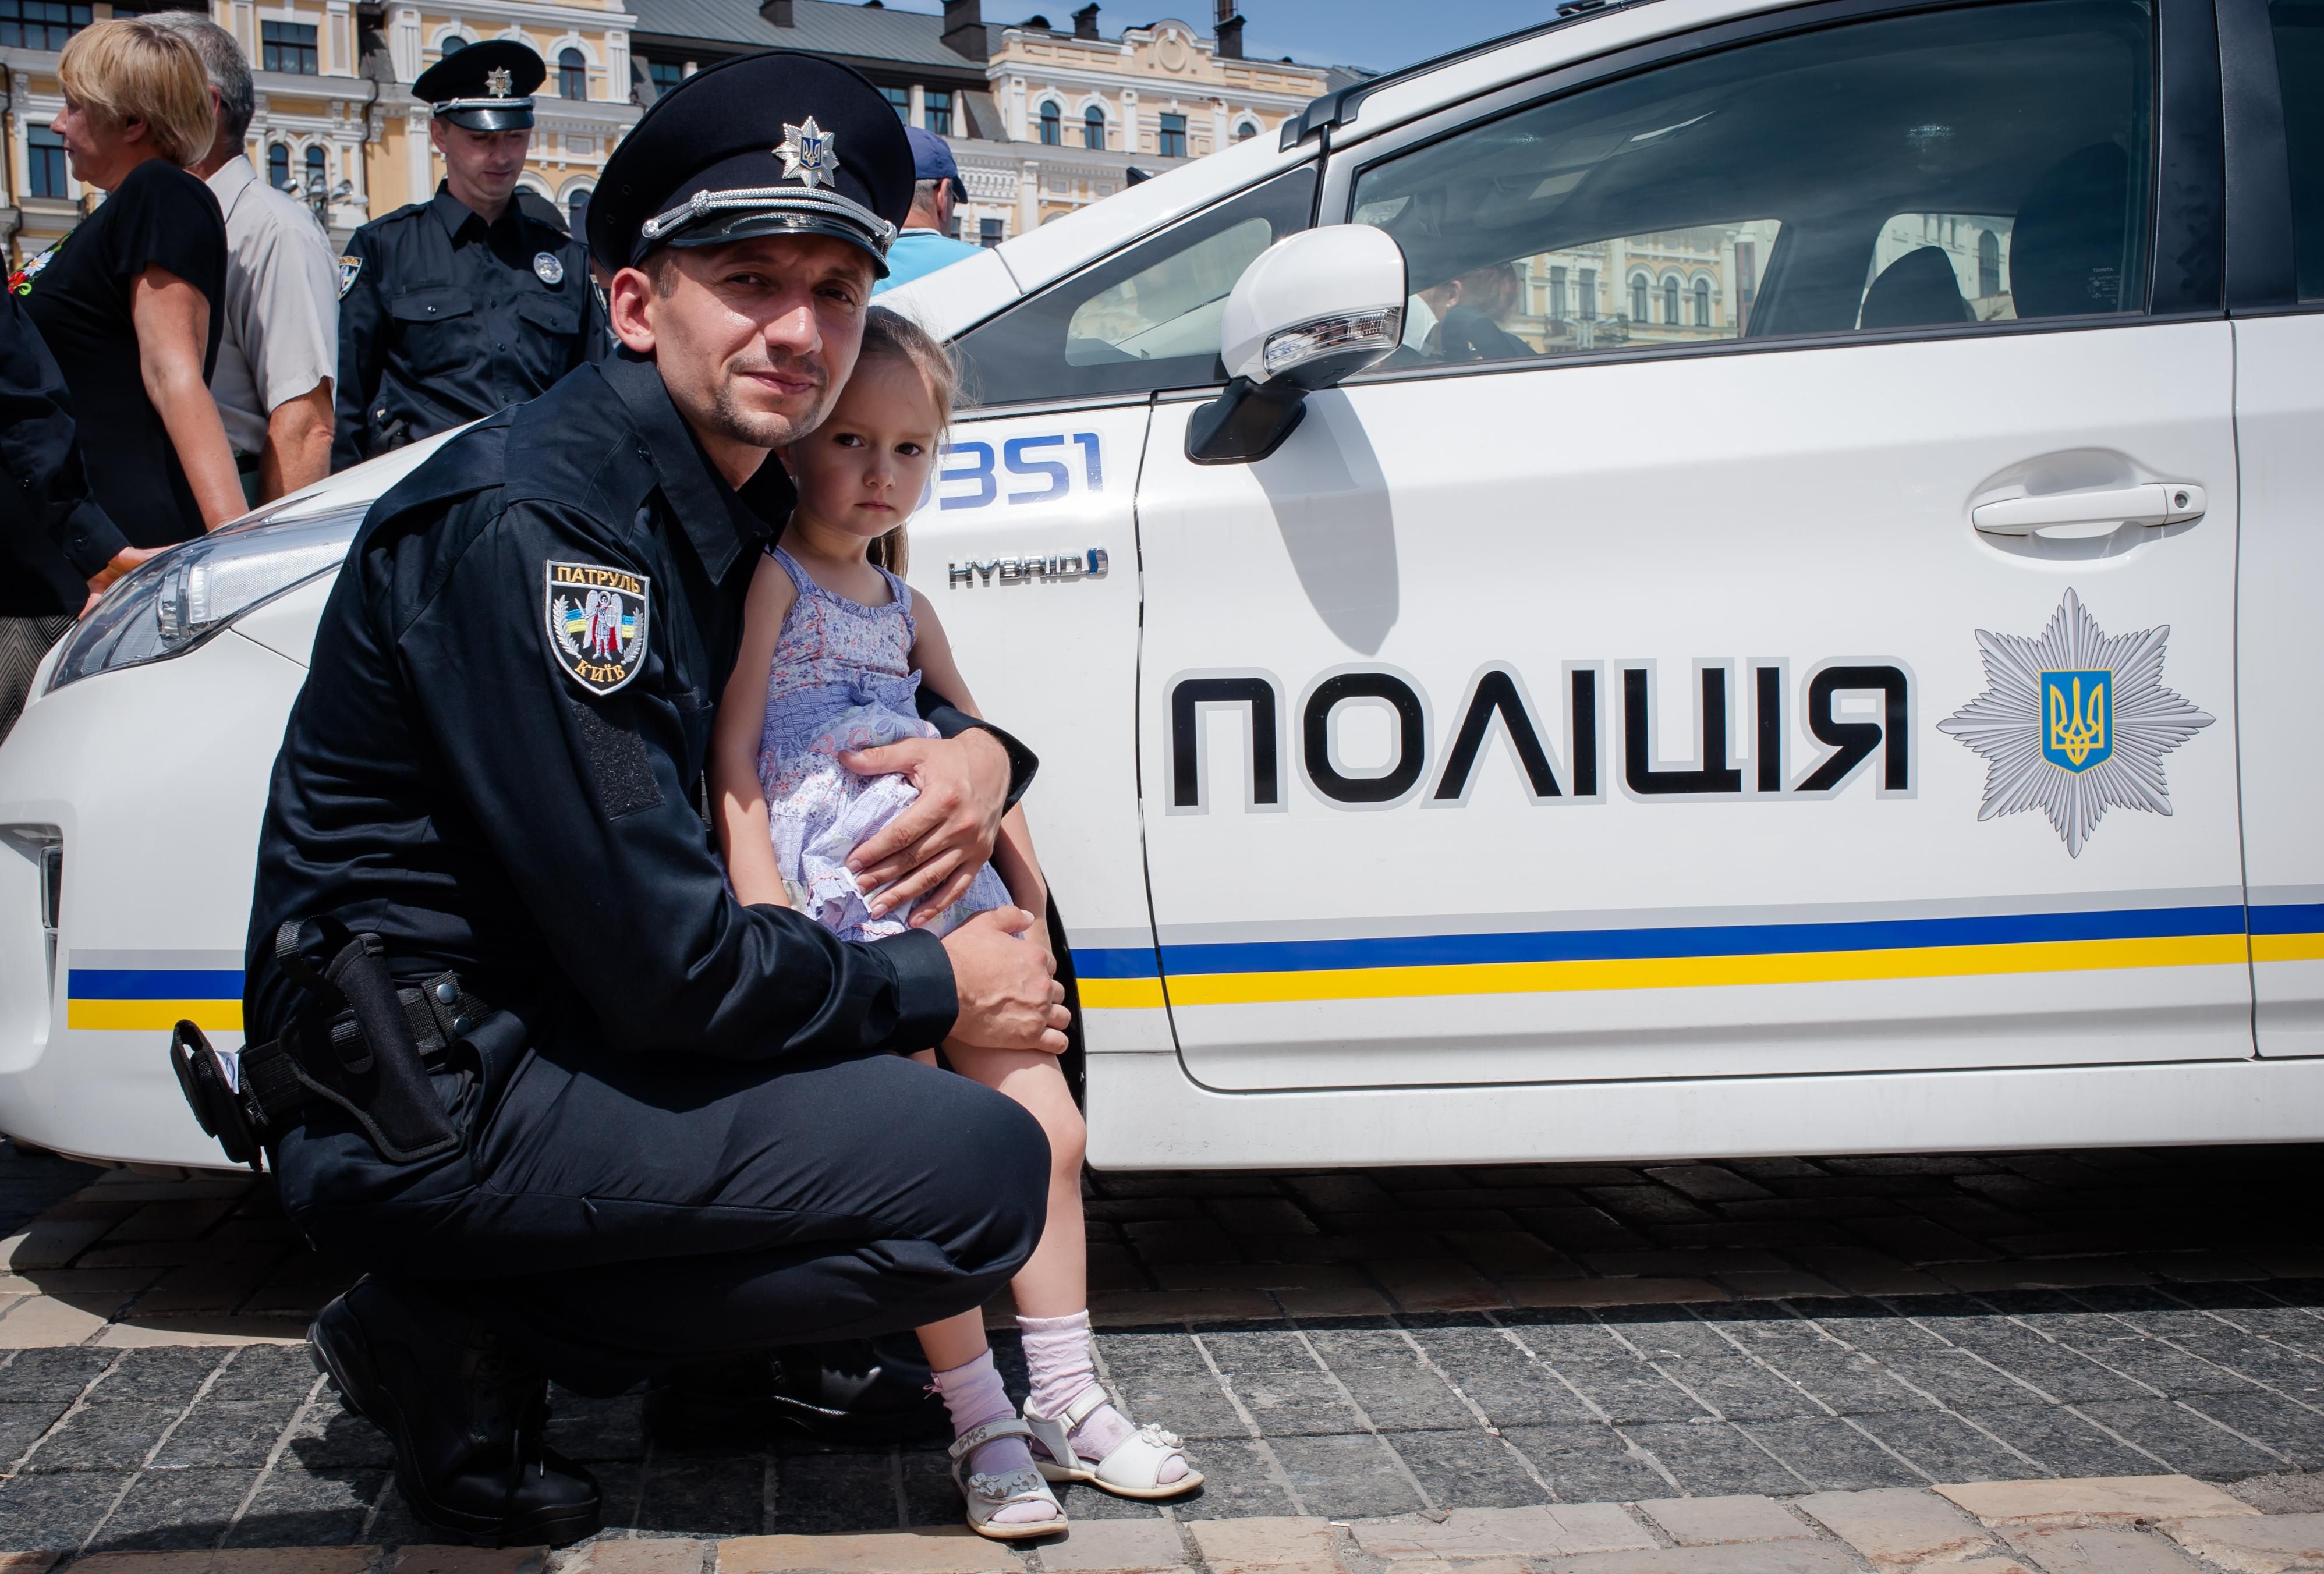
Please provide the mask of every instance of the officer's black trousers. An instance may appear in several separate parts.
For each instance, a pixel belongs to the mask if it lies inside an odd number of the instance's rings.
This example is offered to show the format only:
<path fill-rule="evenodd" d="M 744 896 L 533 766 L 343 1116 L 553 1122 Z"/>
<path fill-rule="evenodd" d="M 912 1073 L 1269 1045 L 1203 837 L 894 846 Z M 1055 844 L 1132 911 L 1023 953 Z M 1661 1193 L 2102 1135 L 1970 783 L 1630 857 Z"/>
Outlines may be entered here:
<path fill-rule="evenodd" d="M 469 1135 L 464 1152 L 404 1167 L 385 1164 L 354 1127 L 326 1109 L 283 1139 L 275 1154 L 285 1207 L 318 1246 L 383 1276 L 426 1280 L 473 1304 L 534 1365 L 580 1393 L 613 1393 L 684 1361 L 777 1346 L 904 1330 L 977 1306 L 1012 1276 L 1038 1242 L 1046 1207 L 1048 1149 L 1036 1121 L 1015 1103 L 962 1077 L 891 1055 L 792 1065 L 596 1050 L 582 1030 L 534 1035 L 504 1013 L 478 1031 L 478 1074 L 437 1073 L 438 1090 Z"/>

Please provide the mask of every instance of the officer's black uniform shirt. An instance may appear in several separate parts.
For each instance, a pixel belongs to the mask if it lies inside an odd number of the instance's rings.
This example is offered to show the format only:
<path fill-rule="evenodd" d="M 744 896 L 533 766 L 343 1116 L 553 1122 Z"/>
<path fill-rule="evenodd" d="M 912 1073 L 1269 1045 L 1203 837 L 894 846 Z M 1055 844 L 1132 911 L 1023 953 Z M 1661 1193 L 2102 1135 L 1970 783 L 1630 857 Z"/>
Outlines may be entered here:
<path fill-rule="evenodd" d="M 521 192 L 490 225 L 440 185 L 431 200 L 405 207 L 355 231 L 341 265 L 355 270 L 340 302 L 340 345 L 333 464 L 335 470 L 537 397 L 573 367 L 601 356 L 607 341 L 584 244 L 527 209 Z"/>
<path fill-rule="evenodd" d="M 51 616 L 78 612 L 87 597 L 87 581 L 129 543 L 90 492 L 65 382 L 53 357 L 14 294 L 0 290 L 0 615 Z"/>
<path fill-rule="evenodd" d="M 575 373 L 549 393 L 466 432 L 374 504 L 329 597 L 272 780 L 250 930 L 246 1017 L 254 1041 L 276 1035 L 304 999 L 272 961 L 272 936 L 284 919 L 327 916 L 380 934 L 404 979 L 455 967 L 483 998 L 542 1021 L 578 1021 L 604 1049 L 687 1051 L 744 1058 L 926 1048 L 950 1030 L 957 1002 L 941 943 L 920 932 L 869 945 L 844 943 L 794 910 L 741 907 L 728 890 L 696 804 L 715 706 L 739 649 L 745 594 L 761 548 L 792 506 L 790 481 L 772 459 L 737 493 L 701 453 L 650 364 L 623 355 Z M 570 677 L 551 650 L 544 579 L 549 562 L 601 565 L 647 579 L 647 651 L 632 681 L 602 697 Z"/>

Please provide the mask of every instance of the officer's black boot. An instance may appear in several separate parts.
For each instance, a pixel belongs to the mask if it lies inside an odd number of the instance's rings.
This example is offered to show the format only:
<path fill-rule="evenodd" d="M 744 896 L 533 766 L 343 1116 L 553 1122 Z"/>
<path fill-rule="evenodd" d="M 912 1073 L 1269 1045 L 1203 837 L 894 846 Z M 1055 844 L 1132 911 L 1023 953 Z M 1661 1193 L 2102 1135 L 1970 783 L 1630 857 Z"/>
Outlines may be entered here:
<path fill-rule="evenodd" d="M 603 1523 L 599 1488 L 589 1472 L 544 1445 L 549 1412 L 546 1379 L 515 1366 L 474 1316 L 407 1284 L 365 1279 L 326 1307 L 309 1332 L 310 1351 L 353 1413 L 381 1427 L 394 1445 L 399 1488 L 414 1514 L 433 1530 L 483 1545 L 566 1544 L 595 1533 Z"/>
<path fill-rule="evenodd" d="M 824 1442 L 867 1444 L 945 1439 L 951 1428 L 942 1400 L 931 1392 L 932 1376 L 913 1336 L 899 1333 L 872 1339 L 781 1348 L 770 1352 L 683 1367 L 649 1397 L 646 1424 L 658 1439 L 691 1444 L 758 1442 L 772 1422 L 804 1433 Z"/>

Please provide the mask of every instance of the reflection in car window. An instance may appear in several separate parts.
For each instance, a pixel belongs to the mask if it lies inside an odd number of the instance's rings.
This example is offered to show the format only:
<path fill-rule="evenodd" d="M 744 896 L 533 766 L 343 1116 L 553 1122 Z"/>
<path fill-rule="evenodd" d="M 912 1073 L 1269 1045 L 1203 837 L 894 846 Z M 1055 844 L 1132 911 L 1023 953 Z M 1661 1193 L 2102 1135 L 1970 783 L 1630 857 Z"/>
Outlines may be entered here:
<path fill-rule="evenodd" d="M 1226 381 L 1219 354 L 1224 301 L 1245 267 L 1271 244 L 1310 226 L 1315 189 L 1315 169 L 1310 164 L 1289 171 L 1160 233 L 1013 307 L 957 341 L 966 366 L 966 396 L 986 405 L 1202 385 Z"/>
<path fill-rule="evenodd" d="M 1361 171 L 1352 194 L 1352 220 L 1382 227 L 1404 246 L 1412 286 L 1404 343 L 1387 368 L 1463 360 L 1508 360 L 1628 345 L 1940 327 L 2143 308 L 2151 130 L 2151 9 L 2144 0 L 2024 0 L 2018 4 L 1890 18 L 1748 45 L 1597 87 L 1468 129 Z"/>
<path fill-rule="evenodd" d="M 2304 301 L 2324 300 L 2324 5 L 2310 0 L 2274 0 L 2270 5 L 2288 141 L 2299 298 Z"/>

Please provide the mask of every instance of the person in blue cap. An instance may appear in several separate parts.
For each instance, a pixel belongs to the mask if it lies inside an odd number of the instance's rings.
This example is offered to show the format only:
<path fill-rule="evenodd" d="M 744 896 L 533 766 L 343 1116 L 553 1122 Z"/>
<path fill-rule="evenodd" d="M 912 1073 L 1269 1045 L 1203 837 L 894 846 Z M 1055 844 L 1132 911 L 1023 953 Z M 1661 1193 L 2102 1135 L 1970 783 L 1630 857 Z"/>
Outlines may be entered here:
<path fill-rule="evenodd" d="M 547 75 L 541 56 L 520 41 L 493 39 L 447 54 L 412 84 L 412 93 L 433 106 L 429 136 L 447 171 L 434 195 L 362 226 L 339 260 L 340 338 L 332 467 L 341 469 L 535 397 L 577 364 L 602 354 L 606 338 L 582 242 L 568 234 L 550 206 L 518 189 L 534 124 L 534 93 Z"/>
<path fill-rule="evenodd" d="M 915 183 L 911 208 L 887 257 L 888 275 L 874 288 L 876 295 L 976 254 L 982 248 L 955 239 L 956 205 L 965 200 L 965 189 L 948 143 L 940 136 L 920 127 L 906 129 L 913 157 Z"/>
<path fill-rule="evenodd" d="M 367 1271 L 309 1330 L 310 1348 L 350 1409 L 388 1434 L 402 1499 L 435 1536 L 502 1545 L 576 1541 L 603 1523 L 597 1483 L 546 1441 L 549 1378 L 581 1395 L 613 1395 L 689 1365 L 915 1328 L 980 1306 L 1028 1261 L 1047 1217 L 1049 1154 L 1039 1125 L 1010 1098 L 908 1058 L 944 1044 L 1061 1054 L 1071 1020 L 1045 947 L 1017 939 L 1028 914 L 985 914 L 954 931 L 847 943 L 797 911 L 736 900 L 697 810 L 716 707 L 736 665 L 748 586 L 797 495 L 776 452 L 821 426 L 856 366 L 871 292 L 912 199 L 912 153 L 880 90 L 844 65 L 770 51 L 704 69 L 651 106 L 606 163 L 586 223 L 621 349 L 454 438 L 374 504 L 327 600 L 273 772 L 259 847 L 235 1109 L 267 1153 L 285 1210 L 318 1247 Z M 860 850 L 867 886 L 947 906 L 991 853 L 999 824 L 1034 767 L 1020 745 L 922 690 L 920 710 L 943 735 L 866 751 L 862 769 L 911 775 L 919 802 Z"/>

